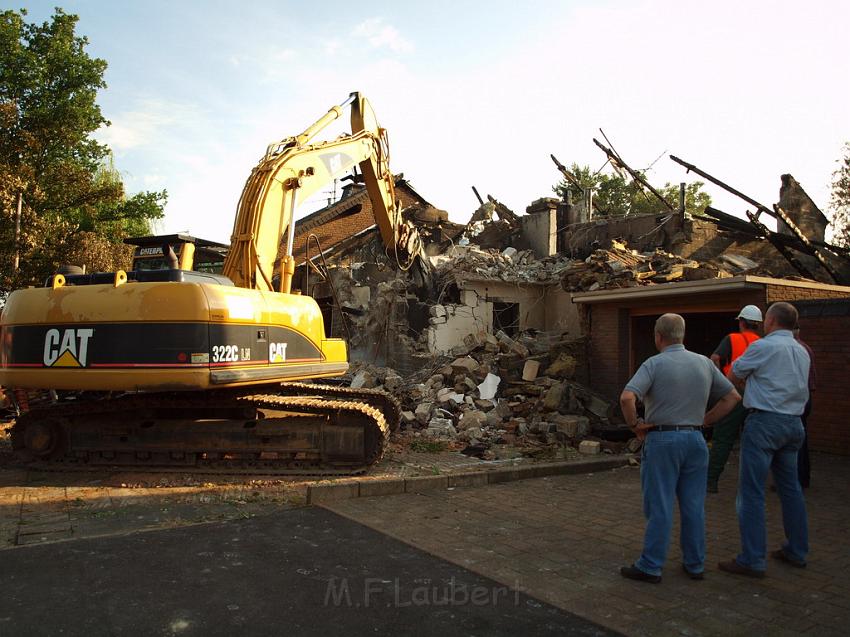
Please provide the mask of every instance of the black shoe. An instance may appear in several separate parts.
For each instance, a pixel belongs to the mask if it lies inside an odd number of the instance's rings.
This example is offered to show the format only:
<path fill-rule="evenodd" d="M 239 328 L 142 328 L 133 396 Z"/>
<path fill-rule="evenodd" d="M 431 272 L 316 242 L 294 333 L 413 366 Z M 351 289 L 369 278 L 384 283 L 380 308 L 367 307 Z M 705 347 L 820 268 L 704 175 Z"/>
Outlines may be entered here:
<path fill-rule="evenodd" d="M 621 567 L 620 572 L 622 576 L 630 579 L 652 583 L 660 583 L 662 578 L 658 575 L 652 575 L 645 572 L 633 565 L 626 567 Z"/>
<path fill-rule="evenodd" d="M 807 566 L 805 561 L 798 560 L 787 555 L 783 549 L 778 549 L 770 553 L 770 556 L 775 559 L 786 563 L 794 567 L 799 568 L 804 568 Z"/>
<path fill-rule="evenodd" d="M 707 482 L 706 492 L 712 494 L 716 494 L 719 492 L 718 487 L 718 485 L 715 481 L 714 483 L 710 482 L 708 484 Z"/>
<path fill-rule="evenodd" d="M 765 570 L 758 570 L 746 567 L 738 563 L 736 559 L 718 563 L 718 567 L 722 570 L 729 573 L 755 578 L 765 578 Z"/>
<path fill-rule="evenodd" d="M 682 563 L 682 569 L 689 578 L 693 580 L 704 580 L 704 572 L 693 572 L 688 570 L 686 566 Z"/>

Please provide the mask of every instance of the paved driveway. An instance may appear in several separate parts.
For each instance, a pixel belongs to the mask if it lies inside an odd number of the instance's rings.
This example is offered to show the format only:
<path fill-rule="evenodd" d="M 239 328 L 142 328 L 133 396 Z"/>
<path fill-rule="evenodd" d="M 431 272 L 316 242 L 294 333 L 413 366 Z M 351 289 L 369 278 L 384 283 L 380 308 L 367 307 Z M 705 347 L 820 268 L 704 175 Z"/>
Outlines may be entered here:
<path fill-rule="evenodd" d="M 305 508 L 280 511 L 252 519 L 20 547 L 1 552 L 3 592 L 0 596 L 0 634 L 7 635 L 282 635 L 367 635 L 566 635 L 601 636 L 614 634 L 590 622 L 435 557 L 321 508 Z"/>
<path fill-rule="evenodd" d="M 736 555 L 739 545 L 735 507 L 736 467 L 730 465 L 721 481 L 721 494 L 709 496 L 707 503 L 709 569 L 705 581 L 690 581 L 681 571 L 679 547 L 672 546 L 662 584 L 655 585 L 624 580 L 617 572 L 620 566 L 632 562 L 640 552 L 643 530 L 638 468 L 627 468 L 597 474 L 562 476 L 450 491 L 349 500 L 332 504 L 335 511 L 500 582 L 517 586 L 556 606 L 630 635 L 798 635 L 846 635 L 850 629 L 850 538 L 850 459 L 813 454 L 813 486 L 807 493 L 812 547 L 808 568 L 802 570 L 772 563 L 764 580 L 749 580 L 717 571 L 716 562 Z M 778 547 L 782 538 L 779 502 L 774 493 L 768 493 L 769 547 Z"/>

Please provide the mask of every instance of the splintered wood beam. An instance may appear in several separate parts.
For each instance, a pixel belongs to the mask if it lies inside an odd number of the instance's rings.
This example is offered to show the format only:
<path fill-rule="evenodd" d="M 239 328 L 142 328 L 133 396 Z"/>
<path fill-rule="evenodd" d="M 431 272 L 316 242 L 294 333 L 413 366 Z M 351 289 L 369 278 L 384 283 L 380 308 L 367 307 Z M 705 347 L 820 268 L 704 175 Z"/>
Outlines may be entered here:
<path fill-rule="evenodd" d="M 694 165 L 683 160 L 673 155 L 669 155 L 670 159 L 686 168 L 688 172 L 693 172 L 722 188 L 728 192 L 737 196 L 757 208 L 757 215 L 761 213 L 765 213 L 773 217 L 777 216 L 775 212 L 748 196 L 711 175 L 703 171 Z"/>
<path fill-rule="evenodd" d="M 757 236 L 762 236 L 749 222 L 724 212 L 711 206 L 706 206 L 703 213 L 709 217 L 705 219 L 717 223 L 718 221 L 729 229 Z M 850 261 L 850 248 L 834 245 L 821 241 L 809 239 L 809 242 L 813 245 L 827 250 L 840 257 Z M 799 241 L 796 238 L 791 236 L 772 232 L 773 236 L 787 245 L 795 247 Z"/>
<path fill-rule="evenodd" d="M 581 191 L 582 196 L 586 196 L 586 190 L 580 183 L 576 177 L 562 164 L 559 161 L 552 153 L 550 157 L 553 161 L 558 169 L 568 182 Z M 608 215 L 607 211 L 597 205 L 596 201 L 592 198 L 591 203 L 592 208 L 603 214 Z"/>
<path fill-rule="evenodd" d="M 816 280 L 815 276 L 792 254 L 790 249 L 783 243 L 774 237 L 772 232 L 768 228 L 762 224 L 754 213 L 746 211 L 747 216 L 751 222 L 767 239 L 798 272 L 803 276 L 810 279 Z"/>
<path fill-rule="evenodd" d="M 479 202 L 479 205 L 483 205 L 484 201 L 477 190 L 477 189 L 473 184 L 472 189 L 475 195 Z"/>
<path fill-rule="evenodd" d="M 666 207 L 672 212 L 677 212 L 676 208 L 669 202 L 640 175 L 624 162 L 620 156 L 611 149 L 605 146 L 593 137 L 593 142 L 607 155 L 610 160 L 620 166 L 628 172 L 630 176 L 642 186 L 648 190 Z"/>
<path fill-rule="evenodd" d="M 550 157 L 553 161 L 558 169 L 562 174 L 565 178 L 569 182 L 584 193 L 584 189 L 579 182 L 575 176 L 562 164 L 559 161 L 554 155 L 555 154 L 550 154 Z"/>

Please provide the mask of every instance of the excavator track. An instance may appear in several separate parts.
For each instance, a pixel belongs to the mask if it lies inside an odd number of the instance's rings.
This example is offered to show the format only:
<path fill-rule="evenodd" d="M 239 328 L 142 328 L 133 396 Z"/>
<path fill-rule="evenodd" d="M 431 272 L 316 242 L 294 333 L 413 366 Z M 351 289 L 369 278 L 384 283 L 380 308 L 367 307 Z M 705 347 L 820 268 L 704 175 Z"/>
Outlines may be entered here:
<path fill-rule="evenodd" d="M 37 407 L 19 417 L 12 430 L 12 445 L 19 458 L 34 468 L 53 470 L 130 469 L 135 471 L 294 475 L 350 475 L 362 473 L 382 457 L 391 430 L 381 410 L 359 398 L 360 390 L 350 390 L 344 398 L 303 395 L 291 396 L 277 385 L 243 390 L 223 390 L 199 393 L 132 394 L 101 400 L 83 400 Z M 375 402 L 373 392 L 366 393 Z"/>
<path fill-rule="evenodd" d="M 400 402 L 392 395 L 380 389 L 364 388 L 356 389 L 344 386 L 301 382 L 288 382 L 281 385 L 280 393 L 284 395 L 299 396 L 319 396 L 327 398 L 338 398 L 358 401 L 366 403 L 380 410 L 392 431 L 397 431 L 399 427 L 402 413 Z"/>

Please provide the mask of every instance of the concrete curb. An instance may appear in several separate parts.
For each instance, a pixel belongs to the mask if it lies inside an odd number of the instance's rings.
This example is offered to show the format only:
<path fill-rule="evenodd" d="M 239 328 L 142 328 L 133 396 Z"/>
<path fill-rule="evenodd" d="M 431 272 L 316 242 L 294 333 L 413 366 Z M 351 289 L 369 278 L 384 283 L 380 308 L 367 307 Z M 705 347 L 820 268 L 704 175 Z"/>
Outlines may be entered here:
<path fill-rule="evenodd" d="M 314 505 L 354 498 L 438 491 L 459 487 L 471 487 L 558 475 L 577 474 L 608 470 L 628 465 L 630 456 L 610 456 L 594 459 L 501 468 L 490 471 L 469 472 L 456 474 L 373 480 L 344 479 L 325 484 L 309 485 L 307 492 L 307 504 Z"/>

